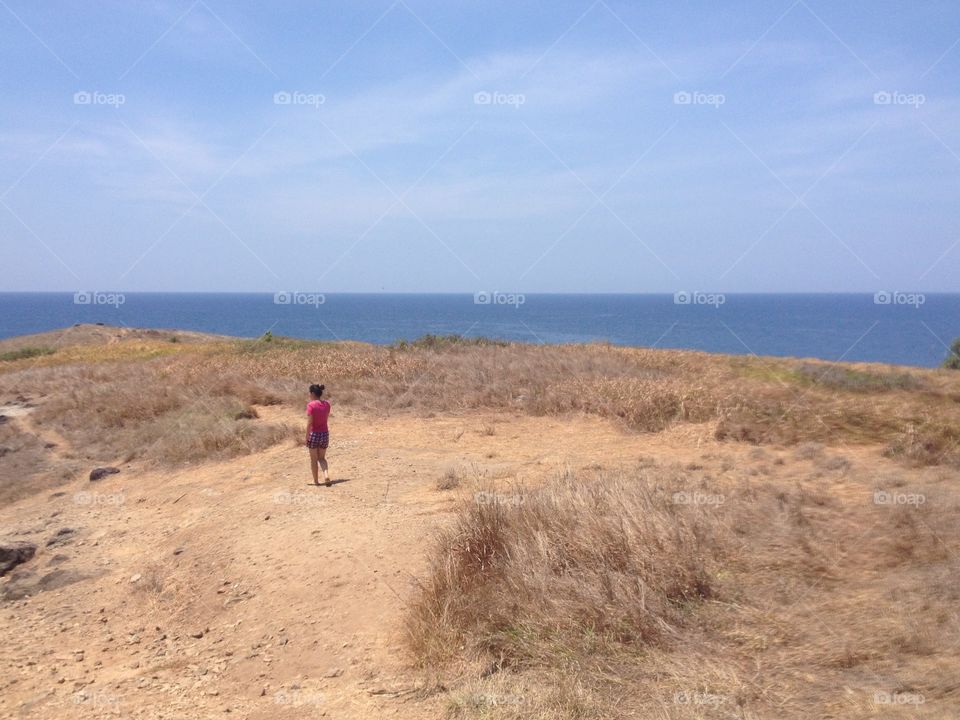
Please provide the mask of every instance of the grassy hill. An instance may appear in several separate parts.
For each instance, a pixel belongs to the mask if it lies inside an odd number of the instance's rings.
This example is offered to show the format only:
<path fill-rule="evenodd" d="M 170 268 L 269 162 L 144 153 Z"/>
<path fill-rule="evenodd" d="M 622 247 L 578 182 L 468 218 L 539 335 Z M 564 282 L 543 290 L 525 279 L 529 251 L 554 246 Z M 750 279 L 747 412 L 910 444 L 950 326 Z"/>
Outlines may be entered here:
<path fill-rule="evenodd" d="M 34 611 L 37 645 L 9 647 L 9 707 L 41 694 L 40 717 L 55 717 L 69 693 L 106 692 L 135 717 L 157 703 L 202 718 L 225 702 L 244 715 L 307 717 L 321 705 L 341 716 L 438 717 L 947 717 L 960 712 L 957 597 L 960 376 L 952 371 L 592 345 L 544 346 L 436 336 L 391 347 L 267 338 L 244 340 L 185 333 L 84 326 L 0 344 L 0 491 L 5 502 L 0 534 L 41 540 L 38 557 L 4 580 L 3 599 L 20 616 Z M 183 640 L 131 671 L 106 643 L 97 666 L 73 679 L 77 666 L 41 660 L 58 646 L 54 617 L 61 624 L 77 587 L 89 598 L 134 623 L 182 630 Z M 302 413 L 307 383 L 324 381 L 333 403 L 331 469 L 345 481 L 322 495 L 307 495 Z M 40 569 L 58 553 L 42 545 L 61 520 L 88 538 L 112 538 L 113 559 L 94 573 L 90 558 L 77 546 L 58 573 L 76 562 L 79 581 L 38 589 L 29 611 L 18 588 L 49 578 Z M 235 622 L 244 641 L 227 656 L 209 647 L 223 669 L 211 696 L 209 679 L 188 683 L 193 627 L 227 628 Z M 261 631 L 279 638 L 294 624 L 313 645 L 272 645 L 284 672 L 261 667 L 241 646 Z M 75 684 L 50 693 L 25 671 L 33 657 Z M 222 575 L 252 595 L 226 607 L 205 579 Z M 331 588 L 340 605 L 308 623 L 299 612 Z M 174 550 L 188 542 L 211 542 L 199 565 L 186 565 Z M 68 633 L 87 643 L 103 629 L 85 614 Z M 118 506 L 75 501 L 79 493 L 113 493 L 126 492 Z M 122 471 L 94 486 L 86 478 L 92 466 L 115 465 Z M 366 648 L 341 675 L 324 675 L 352 647 Z M 393 687 L 380 694 L 375 677 L 387 666 Z M 248 692 L 250 682 L 265 684 L 266 695 Z M 285 618 L 283 631 L 265 629 L 277 617 Z M 81 699 L 77 712 L 98 710 Z"/>

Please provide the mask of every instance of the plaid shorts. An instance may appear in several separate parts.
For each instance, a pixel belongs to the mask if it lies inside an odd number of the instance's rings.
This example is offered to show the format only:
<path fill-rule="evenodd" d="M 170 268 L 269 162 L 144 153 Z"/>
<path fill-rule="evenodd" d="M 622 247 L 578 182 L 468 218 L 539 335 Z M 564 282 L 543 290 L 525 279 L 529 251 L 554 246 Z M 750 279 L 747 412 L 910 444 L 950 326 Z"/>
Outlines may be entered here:
<path fill-rule="evenodd" d="M 315 432 L 311 431 L 307 443 L 308 448 L 327 448 L 329 444 L 329 432 Z"/>

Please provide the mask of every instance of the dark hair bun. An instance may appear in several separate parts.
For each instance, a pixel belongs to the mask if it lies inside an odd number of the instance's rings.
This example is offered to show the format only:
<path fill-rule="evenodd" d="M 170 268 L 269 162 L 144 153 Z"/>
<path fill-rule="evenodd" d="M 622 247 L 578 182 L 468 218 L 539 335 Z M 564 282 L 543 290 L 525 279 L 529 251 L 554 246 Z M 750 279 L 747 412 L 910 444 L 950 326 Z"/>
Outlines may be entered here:
<path fill-rule="evenodd" d="M 325 388 L 325 386 L 321 384 L 320 385 L 316 384 L 312 384 L 309 388 L 309 392 L 317 397 L 321 396 Z"/>

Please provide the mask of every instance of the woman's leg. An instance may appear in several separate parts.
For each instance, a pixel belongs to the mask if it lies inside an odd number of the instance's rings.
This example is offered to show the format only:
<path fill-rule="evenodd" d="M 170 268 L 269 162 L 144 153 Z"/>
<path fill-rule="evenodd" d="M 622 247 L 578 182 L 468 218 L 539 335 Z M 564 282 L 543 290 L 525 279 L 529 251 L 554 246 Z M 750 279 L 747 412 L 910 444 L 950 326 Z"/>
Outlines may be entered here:
<path fill-rule="evenodd" d="M 320 468 L 322 469 L 325 482 L 329 484 L 328 464 L 325 458 L 326 448 L 317 448 L 317 460 Z M 314 469 L 315 477 L 315 483 L 316 481 L 316 469 Z"/>
<path fill-rule="evenodd" d="M 310 466 L 314 484 L 319 484 L 318 475 L 318 460 L 319 462 L 318 453 L 321 451 L 317 448 L 309 448 L 310 458 Z M 324 462 L 324 468 L 326 465 L 325 460 Z"/>

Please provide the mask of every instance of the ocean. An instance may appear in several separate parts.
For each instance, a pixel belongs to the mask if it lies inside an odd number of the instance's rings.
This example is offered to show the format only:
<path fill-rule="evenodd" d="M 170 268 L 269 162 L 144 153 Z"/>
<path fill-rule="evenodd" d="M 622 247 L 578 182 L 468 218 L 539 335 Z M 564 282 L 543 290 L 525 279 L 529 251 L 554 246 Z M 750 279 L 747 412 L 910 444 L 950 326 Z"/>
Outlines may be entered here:
<path fill-rule="evenodd" d="M 428 333 L 480 336 L 533 343 L 580 343 L 604 341 L 619 345 L 692 349 L 722 353 L 809 357 L 827 360 L 870 361 L 929 367 L 940 366 L 953 339 L 960 336 L 960 294 L 726 294 L 683 293 L 675 295 L 600 294 L 588 295 L 478 293 L 471 294 L 288 294 L 167 293 L 0 293 L 0 338 L 33 333 L 84 323 L 193 330 L 255 338 L 268 331 L 276 335 L 325 340 L 357 340 L 380 344 L 413 339 Z"/>

